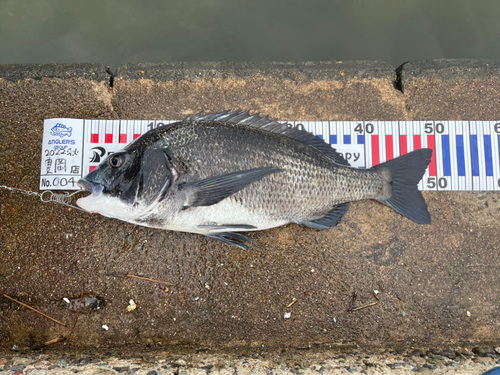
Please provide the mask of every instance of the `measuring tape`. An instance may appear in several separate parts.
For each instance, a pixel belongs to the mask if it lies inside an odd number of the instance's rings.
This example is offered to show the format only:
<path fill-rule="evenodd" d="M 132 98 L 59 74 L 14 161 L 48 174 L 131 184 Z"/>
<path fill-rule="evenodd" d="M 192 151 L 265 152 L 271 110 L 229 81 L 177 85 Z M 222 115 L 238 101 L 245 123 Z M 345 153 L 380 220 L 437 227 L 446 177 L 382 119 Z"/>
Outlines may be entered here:
<path fill-rule="evenodd" d="M 315 134 L 343 154 L 353 167 L 362 168 L 369 168 L 419 148 L 430 148 L 434 150 L 431 162 L 419 185 L 419 190 L 462 191 L 500 191 L 500 121 L 290 121 L 291 124 Z M 44 125 L 40 185 L 40 190 L 78 190 L 77 181 L 95 168 L 108 155 L 122 149 L 133 140 L 152 129 L 176 121 L 116 120 L 46 119 Z"/>

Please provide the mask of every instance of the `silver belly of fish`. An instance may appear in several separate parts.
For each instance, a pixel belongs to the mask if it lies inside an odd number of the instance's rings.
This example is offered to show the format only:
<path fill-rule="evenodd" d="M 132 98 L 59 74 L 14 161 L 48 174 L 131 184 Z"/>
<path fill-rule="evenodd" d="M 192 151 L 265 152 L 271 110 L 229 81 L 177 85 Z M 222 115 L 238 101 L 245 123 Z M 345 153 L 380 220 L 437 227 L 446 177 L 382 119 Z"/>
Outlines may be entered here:
<path fill-rule="evenodd" d="M 252 231 L 269 229 L 290 223 L 287 220 L 270 217 L 244 206 L 236 204 L 227 199 L 212 206 L 196 207 L 190 212 L 186 210 L 181 212 L 172 219 L 168 218 L 162 220 L 161 215 L 153 217 L 148 220 L 152 225 L 144 223 L 147 225 L 169 230 L 191 232 L 205 235 L 230 231 Z M 155 223 L 161 224 L 156 227 Z M 162 221 L 165 224 L 161 225 Z"/>

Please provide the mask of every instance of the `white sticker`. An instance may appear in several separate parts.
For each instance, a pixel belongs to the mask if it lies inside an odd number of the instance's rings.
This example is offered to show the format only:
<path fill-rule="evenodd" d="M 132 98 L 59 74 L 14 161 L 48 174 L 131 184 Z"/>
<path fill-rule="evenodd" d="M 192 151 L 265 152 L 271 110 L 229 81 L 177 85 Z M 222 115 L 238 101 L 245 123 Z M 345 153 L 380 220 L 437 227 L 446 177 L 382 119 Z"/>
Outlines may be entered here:
<path fill-rule="evenodd" d="M 82 177 L 83 137 L 83 120 L 75 119 L 49 119 L 44 121 L 44 127 L 41 166 L 40 190 L 78 190 L 77 181 Z"/>

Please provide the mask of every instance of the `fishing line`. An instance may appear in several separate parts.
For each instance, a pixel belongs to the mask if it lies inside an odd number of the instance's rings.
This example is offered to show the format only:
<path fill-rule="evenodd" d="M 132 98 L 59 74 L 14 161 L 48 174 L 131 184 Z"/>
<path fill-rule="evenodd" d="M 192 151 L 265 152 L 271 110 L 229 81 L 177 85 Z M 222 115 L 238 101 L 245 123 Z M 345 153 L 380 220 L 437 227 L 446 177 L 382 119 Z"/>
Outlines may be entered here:
<path fill-rule="evenodd" d="M 11 187 L 3 185 L 0 185 L 0 189 L 1 188 L 15 192 L 21 193 L 30 196 L 38 196 L 43 203 L 47 203 L 51 202 L 63 205 L 85 212 L 88 212 L 81 208 L 72 204 L 71 203 L 72 197 L 82 191 L 76 191 L 72 193 L 55 193 L 49 190 L 39 193 L 31 191 L 18 188 Z"/>

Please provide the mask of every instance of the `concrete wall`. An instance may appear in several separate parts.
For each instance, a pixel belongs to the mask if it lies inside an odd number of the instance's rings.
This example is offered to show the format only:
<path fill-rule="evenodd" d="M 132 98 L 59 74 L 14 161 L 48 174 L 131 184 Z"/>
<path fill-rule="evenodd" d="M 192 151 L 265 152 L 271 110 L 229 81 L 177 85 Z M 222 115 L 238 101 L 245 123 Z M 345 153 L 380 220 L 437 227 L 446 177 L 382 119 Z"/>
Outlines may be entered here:
<path fill-rule="evenodd" d="M 32 347 L 70 332 L 77 313 L 65 308 L 62 298 L 79 299 L 83 285 L 86 296 L 98 296 L 106 305 L 93 313 L 82 312 L 68 342 L 75 347 L 167 345 L 185 344 L 198 347 L 256 346 L 277 347 L 319 344 L 386 346 L 402 346 L 497 342 L 500 338 L 500 235 L 499 193 L 424 192 L 434 222 L 429 226 L 420 226 L 402 218 L 387 207 L 371 201 L 355 203 L 338 227 L 323 232 L 293 225 L 251 234 L 251 249 L 243 251 L 197 235 L 161 231 L 136 226 L 52 204 L 43 204 L 37 198 L 0 189 L 0 293 L 13 296 L 67 324 L 69 329 L 6 300 L 0 300 L 0 347 Z M 500 120 L 500 70 L 498 61 L 456 60 L 412 61 L 396 69 L 383 62 L 259 63 L 204 63 L 126 64 L 113 77 L 99 64 L 0 65 L 0 161 L 0 184 L 38 192 L 43 119 L 58 117 L 113 119 L 151 119 L 180 118 L 202 111 L 206 113 L 226 109 L 250 109 L 282 120 Z M 167 292 L 160 285 L 120 276 L 128 273 L 175 283 Z M 374 302 L 373 290 L 380 291 L 378 304 L 358 311 L 350 311 L 354 292 L 357 306 Z M 125 309 L 132 298 L 139 308 L 130 313 Z M 290 319 L 284 319 L 284 312 L 291 312 Z M 287 307 L 294 297 L 298 302 Z"/>

